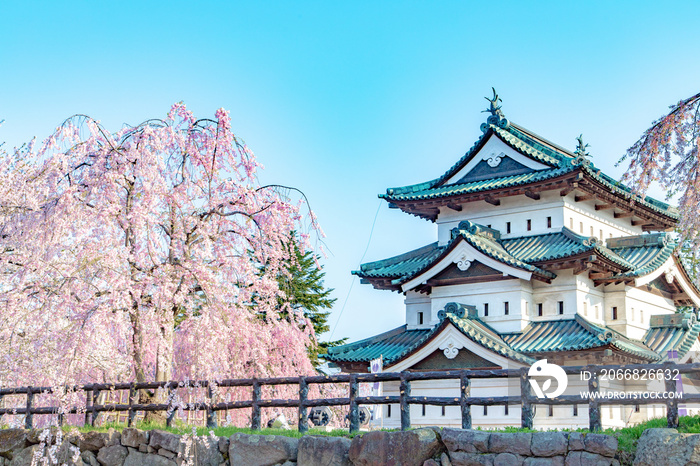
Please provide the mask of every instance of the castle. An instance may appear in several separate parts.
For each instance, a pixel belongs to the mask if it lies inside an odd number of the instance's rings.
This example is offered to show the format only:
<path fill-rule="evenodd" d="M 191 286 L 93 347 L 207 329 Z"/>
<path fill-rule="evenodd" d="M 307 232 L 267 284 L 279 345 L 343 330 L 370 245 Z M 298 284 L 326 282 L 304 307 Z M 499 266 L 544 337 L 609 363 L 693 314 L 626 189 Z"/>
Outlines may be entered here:
<path fill-rule="evenodd" d="M 581 138 L 575 151 L 569 151 L 504 118 L 495 90 L 483 132 L 472 148 L 439 178 L 415 185 L 389 189 L 381 196 L 391 207 L 438 224 L 438 241 L 398 256 L 363 264 L 354 274 L 378 290 L 392 290 L 405 295 L 406 325 L 367 339 L 330 349 L 326 358 L 346 372 L 369 372 L 369 362 L 381 358 L 384 371 L 452 369 L 518 369 L 542 359 L 561 365 L 690 362 L 699 345 L 700 326 L 693 313 L 678 313 L 678 307 L 700 307 L 700 291 L 693 283 L 676 253 L 678 245 L 670 235 L 679 218 L 675 208 L 649 197 L 642 197 L 594 167 Z M 572 406 L 541 406 L 534 418 L 535 428 L 588 427 L 587 404 Z M 663 415 L 662 406 L 605 406 L 602 410 L 602 427 L 618 427 Z M 472 412 L 474 426 L 497 427 L 520 424 L 520 406 L 474 406 Z M 460 426 L 459 407 L 411 406 L 412 425 Z M 457 381 L 413 383 L 412 394 L 419 396 L 459 396 Z M 511 389 L 504 380 L 474 379 L 470 396 L 507 396 Z M 399 406 L 387 406 L 375 412 L 373 425 L 399 427 Z M 643 390 L 643 385 L 616 380 L 601 383 L 601 389 Z M 398 394 L 398 384 L 384 383 L 384 395 Z M 569 389 L 585 388 L 585 381 L 571 381 Z"/>

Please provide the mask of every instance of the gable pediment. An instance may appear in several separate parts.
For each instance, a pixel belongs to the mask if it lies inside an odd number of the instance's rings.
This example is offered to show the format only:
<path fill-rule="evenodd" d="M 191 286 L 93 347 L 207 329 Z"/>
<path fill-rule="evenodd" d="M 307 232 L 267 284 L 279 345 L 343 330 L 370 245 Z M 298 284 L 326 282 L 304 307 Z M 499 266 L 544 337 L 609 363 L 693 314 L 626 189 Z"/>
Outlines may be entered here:
<path fill-rule="evenodd" d="M 455 247 L 440 260 L 409 281 L 402 285 L 402 291 L 408 291 L 420 285 L 426 284 L 440 273 L 451 274 L 457 273 L 452 266 L 455 265 L 459 271 L 478 274 L 474 276 L 489 274 L 496 280 L 495 273 L 500 274 L 500 279 L 507 278 L 518 278 L 526 280 L 530 280 L 532 273 L 526 270 L 520 269 L 507 264 L 488 256 L 475 248 L 464 240 L 460 240 Z M 478 264 L 473 272 L 468 272 L 474 264 Z"/>
<path fill-rule="evenodd" d="M 465 165 L 446 181 L 444 185 L 465 183 L 528 173 L 535 171 L 547 169 L 551 167 L 522 154 L 505 143 L 495 135 L 491 135 L 487 142 L 471 157 L 467 160 Z"/>
<path fill-rule="evenodd" d="M 453 263 L 427 281 L 427 285 L 432 286 L 438 286 L 471 283 L 475 283 L 498 280 L 511 279 L 514 277 L 504 276 L 502 272 L 480 262 L 474 259 L 469 267 L 463 270 L 456 264 Z"/>
<path fill-rule="evenodd" d="M 445 350 L 438 349 L 411 367 L 414 370 L 435 370 L 490 368 L 501 368 L 501 367 L 486 359 L 466 349 L 457 350 L 455 355 L 451 358 L 447 355 Z"/>

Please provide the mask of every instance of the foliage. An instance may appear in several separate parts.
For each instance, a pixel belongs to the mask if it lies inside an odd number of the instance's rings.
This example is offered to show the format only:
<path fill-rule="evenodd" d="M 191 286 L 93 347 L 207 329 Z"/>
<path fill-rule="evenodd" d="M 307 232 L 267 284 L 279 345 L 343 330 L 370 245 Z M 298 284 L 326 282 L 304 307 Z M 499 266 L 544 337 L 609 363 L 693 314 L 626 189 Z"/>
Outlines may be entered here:
<path fill-rule="evenodd" d="M 325 289 L 324 284 L 325 273 L 318 261 L 319 257 L 311 251 L 303 251 L 294 237 L 287 243 L 290 250 L 290 260 L 286 262 L 286 266 L 282 273 L 278 275 L 278 285 L 281 293 L 277 300 L 280 311 L 286 319 L 289 315 L 289 308 L 293 312 L 302 312 L 312 325 L 314 338 L 308 349 L 310 359 L 316 367 L 319 363 L 318 355 L 326 353 L 328 347 L 337 346 L 344 343 L 347 338 L 331 342 L 318 341 L 321 334 L 329 331 L 328 318 L 330 311 L 325 311 L 332 307 L 337 298 L 329 298 L 334 289 Z M 310 333 L 310 329 L 303 323 L 302 330 Z"/>
<path fill-rule="evenodd" d="M 311 339 L 301 328 L 309 323 L 302 313 L 291 310 L 287 319 L 257 319 L 248 305 L 254 295 L 258 310 L 276 310 L 279 291 L 276 279 L 258 274 L 261 263 L 276 277 L 290 259 L 284 244 L 294 231 L 318 231 L 313 215 L 302 217 L 301 206 L 274 186 L 259 186 L 256 176 L 259 165 L 251 151 L 231 131 L 229 114 L 220 108 L 214 120 L 198 120 L 181 104 L 175 104 L 165 120 L 152 120 L 111 133 L 90 117 L 78 116 L 67 120 L 40 146 L 32 142 L 0 158 L 0 377 L 0 385 L 56 385 L 68 383 L 131 380 L 210 379 L 313 374 L 306 351 Z M 301 249 L 308 247 L 308 234 L 299 235 Z"/>
<path fill-rule="evenodd" d="M 669 197 L 679 195 L 679 207 L 681 218 L 678 229 L 683 240 L 692 242 L 693 257 L 697 254 L 700 239 L 697 234 L 700 229 L 700 217 L 697 207 L 700 203 L 700 93 L 681 101 L 672 107 L 670 112 L 655 122 L 627 152 L 619 163 L 628 160 L 629 165 L 623 179 L 632 183 L 640 193 L 644 193 L 652 182 L 658 182 L 668 192 Z"/>

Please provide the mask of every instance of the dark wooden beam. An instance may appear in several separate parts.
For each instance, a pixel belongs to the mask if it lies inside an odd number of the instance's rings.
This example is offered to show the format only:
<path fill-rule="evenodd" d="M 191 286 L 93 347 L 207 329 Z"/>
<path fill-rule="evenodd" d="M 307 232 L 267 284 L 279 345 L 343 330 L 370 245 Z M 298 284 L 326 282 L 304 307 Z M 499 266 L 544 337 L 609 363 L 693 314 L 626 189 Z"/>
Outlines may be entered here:
<path fill-rule="evenodd" d="M 609 278 L 613 276 L 613 272 L 589 272 L 589 278 L 593 280 L 604 279 Z"/>
<path fill-rule="evenodd" d="M 567 195 L 579 187 L 577 182 L 572 182 L 566 187 L 560 191 L 560 196 L 565 196 Z"/>
<path fill-rule="evenodd" d="M 526 189 L 524 194 L 529 198 L 530 198 L 534 200 L 540 200 L 541 197 L 539 192 L 534 191 L 530 189 Z"/>
<path fill-rule="evenodd" d="M 500 199 L 496 199 L 491 196 L 486 196 L 484 199 L 484 201 L 494 206 L 499 206 L 500 204 Z"/>
<path fill-rule="evenodd" d="M 595 199 L 596 196 L 593 194 L 588 194 L 580 196 L 575 196 L 575 202 L 579 202 L 586 201 L 593 199 Z"/>
<path fill-rule="evenodd" d="M 595 208 L 596 211 L 609 209 L 614 207 L 614 204 L 599 204 L 601 205 L 596 205 Z"/>
<path fill-rule="evenodd" d="M 614 218 L 623 218 L 635 216 L 633 212 L 615 212 L 614 214 Z"/>
<path fill-rule="evenodd" d="M 631 222 L 632 226 L 636 226 L 643 225 L 648 221 L 646 220 L 632 220 Z"/>
<path fill-rule="evenodd" d="M 447 207 L 455 211 L 460 212 L 462 211 L 462 206 L 458 204 L 450 203 L 449 204 L 448 202 Z"/>

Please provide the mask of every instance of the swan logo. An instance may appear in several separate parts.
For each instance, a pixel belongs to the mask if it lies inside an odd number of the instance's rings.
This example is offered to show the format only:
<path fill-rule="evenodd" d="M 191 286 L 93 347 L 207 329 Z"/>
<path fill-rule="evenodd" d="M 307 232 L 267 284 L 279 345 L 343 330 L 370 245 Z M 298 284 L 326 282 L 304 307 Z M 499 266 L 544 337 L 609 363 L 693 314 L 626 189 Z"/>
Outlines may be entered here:
<path fill-rule="evenodd" d="M 529 381 L 534 391 L 538 398 L 554 398 L 564 393 L 567 387 L 568 381 L 565 371 L 558 365 L 551 363 L 547 363 L 546 359 L 538 361 L 532 365 L 528 372 Z M 542 386 L 532 377 L 547 377 Z M 556 379 L 557 385 L 555 390 L 549 391 L 552 384 L 552 379 Z"/>

